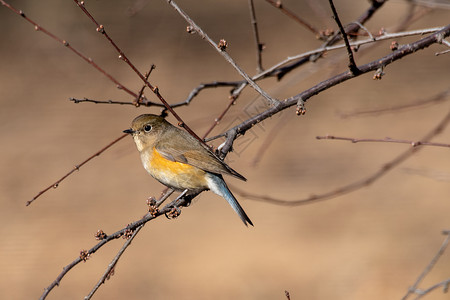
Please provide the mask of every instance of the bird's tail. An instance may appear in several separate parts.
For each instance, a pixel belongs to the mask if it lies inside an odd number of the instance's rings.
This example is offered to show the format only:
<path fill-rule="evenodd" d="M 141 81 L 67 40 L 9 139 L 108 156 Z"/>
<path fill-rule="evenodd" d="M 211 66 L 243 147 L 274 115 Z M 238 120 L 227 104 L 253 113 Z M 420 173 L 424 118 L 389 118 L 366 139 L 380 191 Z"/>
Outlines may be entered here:
<path fill-rule="evenodd" d="M 249 224 L 253 226 L 253 224 L 243 209 L 229 189 L 221 175 L 209 174 L 209 186 L 210 190 L 219 195 L 223 197 L 231 206 L 234 210 L 239 216 L 246 226 Z"/>

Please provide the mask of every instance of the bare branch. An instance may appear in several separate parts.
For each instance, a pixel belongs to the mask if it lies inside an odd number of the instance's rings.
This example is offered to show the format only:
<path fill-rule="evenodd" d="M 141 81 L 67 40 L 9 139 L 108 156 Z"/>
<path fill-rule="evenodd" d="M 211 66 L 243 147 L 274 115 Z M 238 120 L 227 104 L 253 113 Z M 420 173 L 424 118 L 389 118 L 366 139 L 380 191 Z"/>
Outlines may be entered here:
<path fill-rule="evenodd" d="M 226 135 L 226 142 L 220 150 L 223 158 L 230 150 L 235 139 L 260 122 L 284 109 L 295 105 L 300 106 L 311 97 L 323 91 L 358 75 L 354 72 L 345 72 L 322 82 L 308 90 L 281 102 L 267 95 L 266 100 L 273 106 L 264 112 L 253 117 L 219 136 Z M 148 106 L 152 105 L 165 107 L 173 113 L 183 127 L 194 136 L 199 139 L 173 110 L 175 106 L 187 105 L 202 89 L 206 88 L 208 84 L 202 85 L 193 90 L 187 100 L 172 105 L 168 104 L 160 94 L 158 88 L 150 84 L 148 80 L 149 73 L 144 75 L 140 73 L 106 32 L 104 26 L 100 25 L 84 7 L 84 1 L 81 2 L 74 0 L 83 11 L 96 25 L 97 31 L 104 35 L 107 39 L 119 53 L 119 57 L 123 60 L 132 68 L 145 84 L 135 98 L 135 102 L 129 102 L 135 106 L 143 105 Z M 262 75 L 254 76 L 249 82 L 249 76 L 238 67 L 225 51 L 227 45 L 226 41 L 222 41 L 217 45 L 182 11 L 171 0 L 167 0 L 191 25 L 191 27 L 210 43 L 229 62 L 239 70 L 246 81 L 228 83 L 223 86 L 233 86 L 231 98 L 222 113 L 215 120 L 212 126 L 207 132 L 205 136 L 209 134 L 212 130 L 229 110 L 240 92 L 250 83 L 260 94 L 263 90 L 258 91 L 259 86 L 253 81 L 271 76 L 279 76 L 286 73 L 287 69 L 276 68 Z M 104 243 L 100 242 L 92 248 L 83 252 L 87 257 L 95 252 L 106 243 L 121 236 L 134 238 L 142 227 L 149 221 L 164 214 L 175 216 L 179 214 L 178 207 L 189 202 L 188 198 L 184 197 L 165 206 L 160 211 L 157 204 L 152 202 L 152 213 L 110 236 L 105 236 L 104 239 L 109 241 Z M 449 35 L 448 27 L 442 28 L 440 35 L 432 35 L 414 43 L 408 44 L 392 54 L 361 67 L 365 68 L 360 73 L 366 73 L 385 66 L 396 60 L 439 41 L 443 42 L 445 36 Z M 111 263 L 100 280 L 87 297 L 91 297 L 105 280 L 114 268 L 121 256 L 128 246 L 128 241 L 123 246 Z M 62 272 L 50 286 L 44 292 L 42 299 L 58 284 L 68 271 L 84 259 L 80 257 L 64 268 Z M 146 86 L 151 89 L 163 104 L 154 104 L 141 97 Z M 339 48 L 346 47 L 349 53 L 350 67 L 353 58 L 347 37 L 345 36 L 346 32 L 351 33 L 352 24 L 348 25 L 345 31 L 341 23 L 340 26 L 341 32 L 346 43 Z M 405 157 L 399 156 L 396 161 L 386 164 L 379 173 L 386 172 L 408 157 L 405 153 Z M 353 33 L 362 29 L 371 34 L 363 25 L 364 21 L 357 20 Z M 321 51 L 302 57 L 309 60 L 315 56 L 319 57 L 325 50 L 321 47 Z M 371 183 L 381 175 L 374 174 L 373 178 L 366 179 L 361 183 L 366 185 Z M 373 12 L 386 1 L 373 1 L 372 1 Z M 329 39 L 328 46 L 340 39 L 337 35 Z M 106 103 L 105 101 L 101 101 L 85 99 L 83 102 Z M 98 152 L 82 163 L 79 167 L 102 152 Z M 74 169 L 57 182 L 56 185 L 76 170 Z M 126 102 L 114 101 L 115 104 L 129 104 Z M 253 1 L 249 0 L 250 7 L 254 10 Z M 354 185 L 349 185 L 349 190 L 355 189 Z M 340 22 L 337 15 L 334 9 L 336 20 Z M 260 45 L 258 36 L 256 45 Z M 167 192 L 162 199 L 171 193 Z M 371 37 L 371 43 L 376 38 Z M 354 68 L 358 70 L 353 60 Z M 420 145 L 426 144 L 421 140 Z M 370 16 L 369 9 L 366 15 Z M 164 200 L 159 200 L 159 205 Z M 5 2 L 0 0 L 1 4 Z M 421 147 L 412 147 L 416 149 Z"/>
<path fill-rule="evenodd" d="M 262 72 L 263 71 L 262 62 L 262 51 L 264 48 L 264 44 L 260 42 L 259 33 L 257 23 L 255 10 L 253 0 L 248 0 L 248 2 L 250 13 L 252 27 L 255 40 L 256 47 L 257 63 L 257 67 L 256 69 L 258 73 Z"/>
<path fill-rule="evenodd" d="M 425 290 L 418 290 L 418 286 L 422 281 L 428 274 L 436 264 L 445 251 L 450 241 L 449 231 L 443 231 L 446 236 L 441 246 L 435 255 L 430 262 L 419 276 L 413 285 L 409 288 L 407 293 L 402 297 L 402 300 L 406 300 L 410 295 L 414 293 L 420 295 L 414 299 L 418 299 L 427 294 L 433 290 L 439 287 L 448 287 L 450 283 L 450 279 L 447 279 L 436 284 Z"/>
<path fill-rule="evenodd" d="M 438 1 L 420 0 L 412 0 L 412 2 L 418 5 L 419 5 L 432 8 L 445 9 L 450 10 L 450 3 L 442 1 Z"/>
<path fill-rule="evenodd" d="M 345 29 L 346 34 L 350 35 L 355 34 L 359 31 L 360 27 L 358 24 L 363 24 L 371 18 L 375 12 L 383 6 L 386 0 L 372 0 L 371 5 L 366 11 L 353 22 L 347 25 Z M 313 54 L 307 57 L 303 57 L 293 62 L 289 65 L 281 69 L 277 72 L 276 76 L 280 79 L 294 69 L 302 65 L 307 62 L 315 61 L 322 56 L 323 53 L 319 53 L 317 54 Z M 330 37 L 321 47 L 327 47 L 333 45 L 339 41 L 340 41 L 341 37 L 339 33 L 337 33 Z"/>
<path fill-rule="evenodd" d="M 446 50 L 439 52 L 435 54 L 437 56 L 448 53 L 450 52 L 450 49 Z M 443 39 L 441 43 L 447 46 L 448 47 L 450 47 L 450 42 L 446 41 L 448 40 Z"/>
<path fill-rule="evenodd" d="M 437 56 L 449 53 L 450 52 L 450 48 L 449 50 L 445 50 L 440 52 L 435 53 L 436 57 Z"/>
<path fill-rule="evenodd" d="M 203 143 L 203 141 L 182 119 L 173 109 L 167 102 L 160 93 L 158 87 L 151 84 L 145 77 L 136 67 L 125 54 L 111 38 L 107 33 L 105 27 L 97 22 L 93 16 L 89 12 L 85 7 L 84 1 L 73 0 L 77 5 L 85 14 L 96 26 L 96 31 L 102 34 L 110 43 L 119 54 L 119 58 L 128 64 L 128 65 L 139 77 L 152 91 L 177 120 L 179 121 L 178 126 L 182 127 L 198 140 Z"/>
<path fill-rule="evenodd" d="M 75 104 L 82 103 L 106 104 L 129 105 L 136 106 L 135 102 L 133 101 L 126 101 L 106 100 L 98 100 L 85 98 L 81 99 L 79 99 L 71 97 L 69 100 L 74 102 Z M 160 103 L 158 103 L 147 101 L 143 101 L 139 104 L 147 107 L 152 106 L 160 107 L 164 107 L 164 105 Z"/>
<path fill-rule="evenodd" d="M 317 55 L 321 55 L 326 52 L 339 49 L 346 47 L 344 43 L 342 45 L 328 46 L 324 46 L 311 51 L 306 52 L 293 56 L 288 57 L 286 60 L 282 61 L 268 69 L 267 69 L 262 73 L 257 75 L 252 79 L 256 80 L 262 77 L 267 76 L 272 76 L 284 70 L 281 67 L 289 63 L 304 59 L 308 60 L 313 56 Z M 373 43 L 379 41 L 398 38 L 403 37 L 433 33 L 443 29 L 445 27 L 434 27 L 436 28 L 423 29 L 403 32 L 393 33 L 388 33 L 384 32 L 381 36 L 367 39 L 350 43 L 350 47 L 358 47 L 365 44 Z"/>
<path fill-rule="evenodd" d="M 348 55 L 349 63 L 348 67 L 353 75 L 357 75 L 360 72 L 354 60 L 353 53 L 351 47 L 350 47 L 346 32 L 343 27 L 341 23 L 338 15 L 332 0 L 328 0 L 334 16 L 334 18 L 339 28 L 342 37 L 345 43 Z M 362 26 L 359 22 L 355 23 L 359 26 Z"/>
<path fill-rule="evenodd" d="M 239 136 L 244 134 L 255 125 L 264 120 L 285 109 L 298 104 L 299 99 L 305 102 L 310 98 L 331 87 L 343 82 L 371 71 L 375 71 L 381 67 L 384 67 L 398 60 L 419 50 L 424 49 L 435 43 L 437 43 L 450 34 L 450 25 L 447 25 L 441 30 L 410 44 L 405 44 L 395 51 L 386 56 L 359 67 L 360 73 L 355 75 L 348 71 L 337 75 L 329 79 L 323 81 L 297 95 L 279 102 L 281 103 L 276 107 L 271 107 L 265 111 L 253 117 L 230 129 L 226 132 L 227 140 L 224 146 L 221 150 L 222 153 L 227 153 L 231 148 L 233 141 Z"/>
<path fill-rule="evenodd" d="M 38 24 L 34 21 L 26 16 L 22 10 L 18 10 L 13 7 L 9 4 L 2 0 L 0 0 L 0 4 L 1 4 L 22 17 L 27 21 L 33 25 L 36 31 L 40 31 L 42 32 L 54 40 L 62 44 L 82 59 L 91 65 L 114 83 L 116 84 L 117 88 L 123 90 L 132 96 L 137 98 L 137 94 L 132 91 L 123 85 L 98 65 L 90 58 L 89 58 L 83 54 L 75 48 L 69 44 L 69 42 L 58 37 Z"/>
<path fill-rule="evenodd" d="M 434 95 L 427 99 L 423 100 L 418 100 L 414 102 L 408 104 L 395 106 L 391 107 L 372 110 L 352 112 L 346 113 L 338 113 L 343 118 L 355 117 L 362 116 L 376 116 L 383 113 L 398 112 L 404 111 L 417 108 L 421 108 L 428 105 L 440 103 L 447 100 L 448 96 L 450 93 L 450 89 L 448 89 Z"/>
<path fill-rule="evenodd" d="M 110 235 L 103 236 L 103 239 L 90 249 L 85 251 L 84 250 L 85 255 L 90 256 L 98 250 L 109 242 L 113 240 L 121 237 L 127 234 L 131 237 L 136 229 L 144 225 L 148 222 L 157 218 L 164 215 L 168 214 L 175 209 L 178 209 L 183 206 L 187 206 L 190 202 L 197 194 L 194 195 L 189 195 L 182 198 L 178 198 L 165 206 L 160 210 L 158 210 L 153 214 L 148 213 L 142 218 L 128 225 L 124 228 Z M 45 299 L 52 290 L 54 288 L 59 285 L 61 281 L 64 277 L 70 270 L 81 262 L 84 261 L 82 257 L 79 256 L 73 261 L 69 264 L 63 268 L 63 270 L 51 284 L 46 288 L 45 288 L 43 293 L 39 299 L 41 300 Z M 138 234 L 136 233 L 134 236 Z"/>
<path fill-rule="evenodd" d="M 443 289 L 443 293 L 447 293 L 450 285 L 450 278 L 448 278 L 436 284 L 435 284 L 428 288 L 424 290 L 420 289 L 414 291 L 415 294 L 418 294 L 418 296 L 414 298 L 416 300 L 421 298 L 425 296 L 429 293 L 438 288 L 442 288 Z"/>
<path fill-rule="evenodd" d="M 225 115 L 231 108 L 235 103 L 236 100 L 235 97 L 231 96 L 229 97 L 229 101 L 227 105 L 220 115 L 216 118 L 215 118 L 213 123 L 209 129 L 204 133 L 203 138 L 204 140 L 212 131 L 220 122 L 224 117 Z"/>
<path fill-rule="evenodd" d="M 101 285 L 105 283 L 105 282 L 111 275 L 114 271 L 116 265 L 124 252 L 128 247 L 131 243 L 140 230 L 144 227 L 145 223 L 136 228 L 133 232 L 132 234 L 127 240 L 108 266 L 103 275 L 91 291 L 84 299 L 87 300 L 91 299 L 92 297 Z"/>
<path fill-rule="evenodd" d="M 30 200 L 26 202 L 26 206 L 28 206 L 39 197 L 46 192 L 52 188 L 57 188 L 61 182 L 69 176 L 76 171 L 78 171 L 83 165 L 87 163 L 94 158 L 98 156 L 116 143 L 125 137 L 129 135 L 128 134 L 124 134 L 113 141 L 98 151 L 79 164 L 75 165 L 71 171 L 70 171 L 62 177 L 52 184 L 40 192 Z"/>
<path fill-rule="evenodd" d="M 288 9 L 284 6 L 280 0 L 275 1 L 271 0 L 265 0 L 274 7 L 279 9 L 281 12 L 306 28 L 311 32 L 315 34 L 317 38 L 321 39 L 325 39 L 325 37 L 313 26 L 298 16 L 292 11 Z"/>
<path fill-rule="evenodd" d="M 141 102 L 142 102 L 145 100 L 143 96 L 144 89 L 146 88 L 146 84 L 144 84 L 141 88 L 141 89 L 137 97 L 133 102 L 133 103 L 136 107 L 140 106 Z M 154 64 L 152 64 L 149 71 L 145 74 L 145 78 L 147 81 L 151 73 L 156 67 Z"/>
<path fill-rule="evenodd" d="M 284 66 L 294 61 L 305 59 L 309 61 L 313 56 L 317 55 L 321 55 L 326 52 L 344 48 L 345 44 L 340 45 L 323 47 L 294 56 L 288 57 L 287 59 L 280 62 L 260 73 L 252 77 L 253 81 L 257 81 L 268 77 L 275 76 L 279 77 L 280 73 L 285 74 L 285 67 Z M 432 28 L 417 30 L 394 33 L 388 33 L 384 32 L 381 36 L 375 38 L 375 41 L 371 38 L 355 42 L 350 43 L 351 47 L 352 46 L 358 47 L 365 44 L 373 43 L 379 41 L 403 37 L 427 34 L 428 33 L 434 33 L 440 30 L 444 29 L 444 27 L 436 27 Z M 238 98 L 237 97 L 243 90 L 247 86 L 247 82 L 243 81 L 237 82 L 238 86 L 232 93 L 232 97 Z M 286 67 L 292 70 L 292 64 Z"/>
<path fill-rule="evenodd" d="M 274 99 L 258 86 L 234 61 L 229 54 L 225 51 L 226 47 L 226 41 L 222 40 L 223 45 L 215 43 L 186 13 L 172 0 L 166 0 L 189 24 L 193 30 L 199 34 L 201 38 L 205 40 L 234 67 L 237 71 L 257 92 L 262 95 L 265 100 L 271 105 L 275 107 L 279 106 L 279 101 Z"/>
<path fill-rule="evenodd" d="M 222 87 L 236 87 L 241 85 L 243 81 L 232 81 L 228 82 L 224 81 L 216 81 L 208 83 L 201 83 L 191 91 L 185 100 L 169 105 L 173 108 L 189 105 L 192 100 L 204 89 Z M 98 100 L 85 98 L 81 99 L 73 98 L 68 98 L 75 103 L 80 103 L 87 102 L 97 104 L 108 104 L 127 105 L 131 105 L 136 106 L 135 102 L 127 101 L 103 100 Z M 139 106 L 152 107 L 150 106 L 166 108 L 162 103 L 153 102 L 146 99 L 141 99 Z"/>
<path fill-rule="evenodd" d="M 355 191 L 371 184 L 399 165 L 400 164 L 421 149 L 423 147 L 417 146 L 418 147 L 413 147 L 402 153 L 392 160 L 386 163 L 377 171 L 364 179 L 352 183 L 322 194 L 309 196 L 303 199 L 295 200 L 285 200 L 263 195 L 258 195 L 252 194 L 237 188 L 233 186 L 233 191 L 243 197 L 254 200 L 278 205 L 289 206 L 296 206 L 314 203 L 319 201 L 328 200 Z M 440 122 L 435 128 L 428 133 L 421 139 L 422 143 L 426 143 L 426 142 L 442 132 L 447 127 L 450 122 L 450 111 Z"/>
<path fill-rule="evenodd" d="M 316 139 L 321 140 L 340 140 L 349 141 L 353 143 L 368 142 L 374 142 L 397 143 L 408 144 L 413 147 L 422 146 L 429 146 L 444 147 L 449 148 L 450 144 L 430 142 L 405 140 L 395 139 L 388 137 L 381 139 L 362 138 L 362 139 L 355 138 L 341 137 L 331 135 L 327 135 L 325 136 L 317 136 Z"/>

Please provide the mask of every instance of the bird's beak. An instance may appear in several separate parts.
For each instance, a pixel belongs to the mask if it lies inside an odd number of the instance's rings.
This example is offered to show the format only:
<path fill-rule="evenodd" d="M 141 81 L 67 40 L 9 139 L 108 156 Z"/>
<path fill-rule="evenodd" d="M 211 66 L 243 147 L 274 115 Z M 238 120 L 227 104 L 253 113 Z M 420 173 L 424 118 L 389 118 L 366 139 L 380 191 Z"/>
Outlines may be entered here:
<path fill-rule="evenodd" d="M 135 131 L 131 129 L 127 129 L 123 131 L 124 133 L 131 134 L 135 133 Z"/>

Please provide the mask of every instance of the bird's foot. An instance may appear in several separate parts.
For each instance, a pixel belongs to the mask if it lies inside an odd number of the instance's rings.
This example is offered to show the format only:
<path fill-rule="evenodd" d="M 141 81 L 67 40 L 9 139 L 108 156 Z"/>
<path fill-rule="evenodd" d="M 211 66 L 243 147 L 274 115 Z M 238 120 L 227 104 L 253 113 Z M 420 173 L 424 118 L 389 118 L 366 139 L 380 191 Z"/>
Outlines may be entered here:
<path fill-rule="evenodd" d="M 181 213 L 181 209 L 178 207 L 176 206 L 172 208 L 169 212 L 165 213 L 165 216 L 169 219 L 174 219 L 178 217 Z"/>

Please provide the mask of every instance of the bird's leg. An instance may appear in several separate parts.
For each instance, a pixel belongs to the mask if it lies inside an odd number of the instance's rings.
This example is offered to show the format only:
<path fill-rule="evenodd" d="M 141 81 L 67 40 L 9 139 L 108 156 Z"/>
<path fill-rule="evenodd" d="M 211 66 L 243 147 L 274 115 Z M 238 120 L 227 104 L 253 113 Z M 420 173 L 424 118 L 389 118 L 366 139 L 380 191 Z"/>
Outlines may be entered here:
<path fill-rule="evenodd" d="M 159 207 L 174 191 L 174 189 L 169 188 L 165 190 L 164 193 L 161 198 L 157 201 L 156 200 L 155 206 L 156 208 L 160 208 Z"/>
<path fill-rule="evenodd" d="M 167 188 L 164 190 L 163 190 L 159 199 L 160 200 L 157 200 L 152 196 L 147 199 L 148 213 L 155 217 L 159 212 L 159 207 L 174 191 L 173 189 Z"/>
<path fill-rule="evenodd" d="M 181 203 L 176 203 L 181 199 L 187 194 L 188 190 L 189 189 L 185 189 L 176 199 L 166 206 L 168 207 L 172 207 L 172 208 L 169 212 L 165 214 L 168 219 L 172 219 L 177 217 L 181 214 L 181 210 L 179 207 L 180 204 L 183 204 Z"/>

